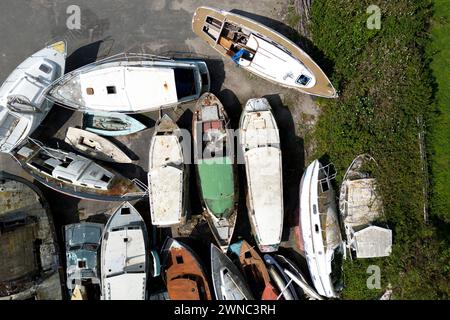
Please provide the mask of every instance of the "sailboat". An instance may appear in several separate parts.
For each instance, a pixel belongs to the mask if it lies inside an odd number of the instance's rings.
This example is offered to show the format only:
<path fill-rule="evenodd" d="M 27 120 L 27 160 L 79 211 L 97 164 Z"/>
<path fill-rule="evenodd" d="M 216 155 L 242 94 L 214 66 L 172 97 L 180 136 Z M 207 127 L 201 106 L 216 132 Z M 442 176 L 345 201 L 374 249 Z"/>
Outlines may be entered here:
<path fill-rule="evenodd" d="M 101 256 L 102 300 L 145 300 L 147 296 L 146 289 L 149 258 L 147 252 L 148 235 L 144 221 L 138 211 L 129 203 L 125 202 L 117 209 L 106 224 L 102 238 L 101 247 Z"/>
<path fill-rule="evenodd" d="M 223 56 L 233 61 L 240 67 L 275 84 L 298 90 L 304 93 L 329 98 L 337 97 L 336 91 L 327 76 L 308 54 L 287 38 L 279 33 L 249 18 L 233 13 L 208 7 L 198 7 L 195 12 L 192 21 L 192 29 L 197 35 Z"/>
<path fill-rule="evenodd" d="M 110 141 L 97 135 L 97 134 L 73 127 L 69 127 L 66 133 L 65 142 L 69 144 L 78 151 L 90 157 L 104 161 L 120 163 L 131 163 L 132 161 L 120 148 Z"/>
<path fill-rule="evenodd" d="M 273 286 L 267 269 L 264 262 L 257 252 L 244 239 L 230 245 L 229 250 L 242 272 L 254 295 L 262 300 L 276 300 L 278 296 L 278 292 Z"/>
<path fill-rule="evenodd" d="M 320 295 L 330 298 L 337 298 L 342 288 L 342 260 L 344 253 L 344 249 L 337 214 L 337 210 L 335 200 L 335 193 L 330 182 L 334 176 L 330 174 L 330 166 L 325 166 L 321 164 L 319 160 L 314 160 L 307 168 L 302 177 L 300 185 L 300 215 L 299 220 L 303 243 L 309 270 L 315 288 Z"/>
<path fill-rule="evenodd" d="M 369 165 L 376 166 L 375 160 L 369 154 L 363 154 L 356 157 L 351 164 L 343 178 L 343 182 L 340 189 L 339 202 L 339 206 L 346 235 L 347 248 L 351 249 L 350 254 L 354 251 L 357 258 L 372 258 L 389 256 L 392 249 L 392 230 L 373 223 L 384 218 L 383 204 L 377 188 L 377 181 L 373 176 L 369 169 Z"/>
<path fill-rule="evenodd" d="M 168 115 L 164 115 L 156 124 L 153 136 L 150 144 L 148 180 L 149 196 L 152 224 L 161 227 L 165 227 L 182 223 L 186 217 L 186 205 L 188 192 L 187 188 L 188 184 L 188 180 L 187 167 L 184 163 L 184 157 L 180 139 L 182 138 L 179 127 L 176 124 Z"/>
<path fill-rule="evenodd" d="M 66 50 L 66 44 L 61 41 L 48 46 L 32 55 L 23 62 L 9 75 L 0 88 L 0 152 L 8 153 L 23 142 L 41 123 L 50 110 L 53 104 L 48 102 L 45 98 L 45 93 L 51 83 L 63 75 L 65 70 Z"/>
<path fill-rule="evenodd" d="M 247 197 L 248 214 L 255 240 L 261 252 L 273 252 L 278 250 L 283 230 L 283 219 L 284 215 L 283 202 L 282 159 L 278 128 L 267 99 L 261 98 L 257 99 L 250 99 L 246 104 L 240 120 L 240 145 L 245 162 L 248 192 Z"/>
<path fill-rule="evenodd" d="M 210 300 L 212 299 L 207 277 L 198 258 L 191 248 L 177 240 L 172 238 L 168 238 L 163 247 L 163 264 L 165 272 L 163 276 L 168 292 L 168 294 L 171 300 Z"/>
<path fill-rule="evenodd" d="M 123 136 L 133 134 L 145 129 L 147 127 L 141 123 L 137 120 L 125 114 L 109 112 L 84 112 L 83 115 L 83 129 L 94 133 L 99 135 L 106 136 Z"/>
<path fill-rule="evenodd" d="M 131 180 L 108 168 L 102 166 L 89 159 L 75 153 L 47 147 L 40 142 L 36 140 L 29 138 L 27 142 L 16 149 L 12 154 L 24 170 L 41 183 L 55 190 L 78 198 L 105 201 L 120 201 L 140 199 L 146 195 L 145 188 L 138 180 Z"/>
<path fill-rule="evenodd" d="M 205 62 L 196 60 L 177 60 L 145 54 L 119 54 L 84 66 L 67 74 L 53 83 L 47 94 L 47 99 L 60 105 L 79 111 L 99 111 L 121 113 L 140 113 L 154 111 L 164 108 L 173 107 L 179 104 L 196 100 L 204 92 L 209 91 L 209 73 Z"/>
<path fill-rule="evenodd" d="M 223 252 L 223 251 L 211 243 L 211 263 L 213 284 L 216 297 L 217 300 L 255 300 L 242 275 L 230 259 Z"/>
<path fill-rule="evenodd" d="M 237 210 L 238 185 L 236 181 L 235 165 L 232 144 L 232 137 L 229 127 L 228 117 L 223 106 L 217 97 L 211 93 L 204 93 L 197 103 L 193 117 L 192 129 L 193 133 L 197 178 L 201 193 L 204 210 L 203 214 L 209 225 L 214 237 L 222 250 L 226 252 L 231 240 L 236 222 Z"/>

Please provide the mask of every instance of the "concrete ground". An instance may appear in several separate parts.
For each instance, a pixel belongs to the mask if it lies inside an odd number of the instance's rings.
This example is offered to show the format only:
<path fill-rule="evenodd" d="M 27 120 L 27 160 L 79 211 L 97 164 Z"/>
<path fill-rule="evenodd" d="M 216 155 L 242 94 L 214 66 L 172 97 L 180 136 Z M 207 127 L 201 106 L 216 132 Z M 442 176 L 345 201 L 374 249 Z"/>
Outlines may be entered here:
<path fill-rule="evenodd" d="M 19 63 L 46 44 L 63 39 L 68 42 L 68 53 L 66 72 L 101 58 L 124 51 L 154 53 L 162 55 L 199 57 L 207 60 L 212 80 L 211 91 L 221 99 L 230 117 L 233 128 L 237 128 L 242 107 L 249 98 L 265 96 L 269 99 L 279 126 L 282 143 L 285 208 L 285 226 L 292 226 L 298 202 L 298 187 L 304 165 L 304 153 L 303 136 L 318 114 L 318 109 L 310 96 L 279 87 L 249 74 L 229 61 L 223 61 L 217 53 L 191 31 L 191 18 L 196 7 L 206 5 L 235 11 L 259 21 L 288 36 L 293 31 L 283 23 L 287 10 L 288 0 L 235 1 L 147 0 L 120 1 L 98 0 L 63 0 L 59 1 L 41 0 L 2 0 L 0 4 L 0 43 L 0 81 L 4 80 Z M 58 233 L 64 225 L 116 207 L 119 203 L 106 203 L 75 199 L 40 186 L 50 203 Z M 128 177 L 138 178 L 146 184 L 147 158 L 149 143 L 157 113 L 136 116 L 150 128 L 137 134 L 118 138 L 119 142 L 135 156 L 136 160 L 132 165 L 116 165 L 115 168 Z M 55 106 L 33 136 L 54 147 L 63 140 L 67 127 L 80 125 L 81 117 L 79 113 Z M 180 127 L 190 129 L 192 104 L 167 112 L 178 120 Z M 69 30 L 65 23 L 70 15 L 65 12 L 70 5 L 78 5 L 81 10 L 81 29 Z M 0 155 L 0 169 L 31 179 L 28 175 L 7 155 Z M 192 214 L 199 213 L 200 207 L 195 181 L 191 179 Z M 140 210 L 148 212 L 147 199 L 138 203 Z M 283 239 L 289 241 L 289 230 Z M 249 229 L 239 228 L 249 235 Z M 239 214 L 246 220 L 246 213 Z"/>

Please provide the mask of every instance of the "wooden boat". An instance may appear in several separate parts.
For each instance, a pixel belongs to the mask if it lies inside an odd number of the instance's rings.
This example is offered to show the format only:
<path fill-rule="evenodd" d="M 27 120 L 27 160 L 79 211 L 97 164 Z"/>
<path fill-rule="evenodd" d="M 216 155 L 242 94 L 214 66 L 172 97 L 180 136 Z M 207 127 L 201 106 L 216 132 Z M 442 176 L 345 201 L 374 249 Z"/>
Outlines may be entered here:
<path fill-rule="evenodd" d="M 269 273 L 277 287 L 278 293 L 279 291 L 285 300 L 300 300 L 294 286 L 284 271 L 282 267 L 274 257 L 268 254 L 264 254 L 264 262 L 266 263 Z"/>
<path fill-rule="evenodd" d="M 88 287 L 94 295 L 95 289 L 99 290 L 100 282 L 99 268 L 97 264 L 98 258 L 97 254 L 99 249 L 103 230 L 103 224 L 87 222 L 81 222 L 64 226 L 64 235 L 66 254 L 66 266 L 67 279 L 66 284 L 69 295 L 73 297 L 88 296 Z"/>
<path fill-rule="evenodd" d="M 203 61 L 182 59 L 178 60 L 146 54 L 119 54 L 82 67 L 67 74 L 53 83 L 47 94 L 48 100 L 78 111 L 99 111 L 121 113 L 140 113 L 154 111 L 162 108 L 173 107 L 181 103 L 193 101 L 199 98 L 202 93 L 209 91 L 209 75 L 206 63 Z"/>
<path fill-rule="evenodd" d="M 236 169 L 232 144 L 233 137 L 229 128 L 228 118 L 223 106 L 217 97 L 211 93 L 204 93 L 197 103 L 194 114 L 192 127 L 194 142 L 194 157 L 196 164 L 197 179 L 200 189 L 204 209 L 203 213 L 220 248 L 226 253 L 233 234 L 237 215 L 238 185 L 236 181 Z"/>
<path fill-rule="evenodd" d="M 137 120 L 127 115 L 118 113 L 108 112 L 85 112 L 83 115 L 83 129 L 103 136 L 122 136 L 126 135 L 133 134 L 142 130 L 146 129 L 146 126 L 141 123 Z"/>
<path fill-rule="evenodd" d="M 329 79 L 321 69 L 312 59 L 309 55 L 287 38 L 279 33 L 249 18 L 233 13 L 208 7 L 198 7 L 195 12 L 192 21 L 193 31 L 223 56 L 233 61 L 239 66 L 252 73 L 276 84 L 301 91 L 308 94 L 330 98 L 336 98 L 337 94 Z"/>
<path fill-rule="evenodd" d="M 101 251 L 102 300 L 146 300 L 146 291 L 148 260 L 147 250 L 148 236 L 145 224 L 140 214 L 130 203 L 125 202 L 114 213 L 106 224 L 102 238 Z"/>
<path fill-rule="evenodd" d="M 13 156 L 19 163 L 21 167 L 38 181 L 50 188 L 63 193 L 79 198 L 103 201 L 114 201 L 135 200 L 144 197 L 146 193 L 138 180 L 131 180 L 124 177 L 111 169 L 99 165 L 93 161 L 75 153 L 51 148 L 44 146 L 36 140 L 29 139 L 26 143 L 14 151 Z"/>
<path fill-rule="evenodd" d="M 0 170 L 0 300 L 61 300 L 63 296 L 62 288 L 63 282 L 58 271 L 62 268 L 59 252 L 58 242 L 49 205 L 39 188 L 29 181 L 17 176 Z"/>
<path fill-rule="evenodd" d="M 149 162 L 148 181 L 150 208 L 152 224 L 160 227 L 164 227 L 183 223 L 186 217 L 186 205 L 188 193 L 188 176 L 187 167 L 184 163 L 184 157 L 180 139 L 182 138 L 180 130 L 174 121 L 169 116 L 165 115 L 156 123 L 154 133 L 151 141 L 149 153 Z"/>
<path fill-rule="evenodd" d="M 248 192 L 247 197 L 247 203 L 249 218 L 254 236 L 260 252 L 273 252 L 278 250 L 283 230 L 283 219 L 284 215 L 283 202 L 282 159 L 278 128 L 267 99 L 249 99 L 240 118 L 240 145 L 245 162 Z"/>
<path fill-rule="evenodd" d="M 170 299 L 173 300 L 212 300 L 207 277 L 199 260 L 195 253 L 186 245 L 172 238 L 168 238 L 163 248 L 163 253 L 164 278 Z"/>
<path fill-rule="evenodd" d="M 392 232 L 390 229 L 373 224 L 377 222 L 380 223 L 384 216 L 382 200 L 377 190 L 377 182 L 370 170 L 370 166 L 377 166 L 375 161 L 369 154 L 362 154 L 355 158 L 345 174 L 340 190 L 339 203 L 339 207 L 346 235 L 347 248 L 350 248 L 350 258 L 353 250 L 358 258 L 372 258 L 389 256 L 392 249 Z"/>
<path fill-rule="evenodd" d="M 229 250 L 233 255 L 242 272 L 254 295 L 262 300 L 276 300 L 278 296 L 278 293 L 271 283 L 270 277 L 267 269 L 262 259 L 259 255 L 245 240 L 242 240 L 232 244 L 229 248 Z"/>
<path fill-rule="evenodd" d="M 296 291 L 305 298 L 311 300 L 324 300 L 309 284 L 306 280 L 299 268 L 294 264 L 294 262 L 286 257 L 279 254 L 275 254 L 274 257 L 279 264 L 283 269 L 283 271 L 289 279 L 290 279 L 297 285 L 299 290 Z"/>
<path fill-rule="evenodd" d="M 331 184 L 330 166 L 323 166 L 318 160 L 314 160 L 306 169 L 301 180 L 300 189 L 300 213 L 299 222 L 307 261 L 309 269 L 314 286 L 320 295 L 331 298 L 337 297 L 342 288 L 342 261 L 344 250 L 337 214 L 335 199 L 335 194 Z"/>
<path fill-rule="evenodd" d="M 128 156 L 113 143 L 108 140 L 97 135 L 97 134 L 73 127 L 69 127 L 66 133 L 65 141 L 78 151 L 90 157 L 104 161 L 122 163 L 130 163 L 133 161 Z"/>
<path fill-rule="evenodd" d="M 219 248 L 212 244 L 211 245 L 211 259 L 212 277 L 215 294 L 217 300 L 255 300 L 242 275 L 230 259 Z"/>
<path fill-rule="evenodd" d="M 64 74 L 66 54 L 66 47 L 65 43 L 61 41 L 48 46 L 32 55 L 23 62 L 9 75 L 0 88 L 0 152 L 8 153 L 23 142 L 41 123 L 50 110 L 53 104 L 45 100 L 45 92 L 52 82 Z"/>

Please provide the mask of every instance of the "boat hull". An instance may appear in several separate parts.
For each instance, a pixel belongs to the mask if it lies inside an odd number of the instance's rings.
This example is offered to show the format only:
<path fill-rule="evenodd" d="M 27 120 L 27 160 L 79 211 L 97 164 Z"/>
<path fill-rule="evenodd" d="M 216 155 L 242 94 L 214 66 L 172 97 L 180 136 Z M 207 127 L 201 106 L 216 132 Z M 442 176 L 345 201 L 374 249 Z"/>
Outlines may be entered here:
<path fill-rule="evenodd" d="M 319 66 L 313 61 L 311 57 L 291 41 L 279 33 L 253 20 L 243 16 L 229 12 L 208 7 L 198 7 L 195 12 L 192 21 L 192 29 L 196 34 L 210 45 L 223 56 L 228 58 L 232 58 L 228 50 L 219 43 L 223 25 L 227 22 L 237 26 L 245 27 L 253 34 L 267 38 L 268 42 L 273 41 L 284 49 L 278 49 L 282 55 L 287 53 L 287 57 L 291 57 L 298 65 L 304 65 L 309 72 L 315 77 L 315 84 L 310 88 L 297 85 L 288 85 L 282 79 L 275 81 L 272 75 L 259 72 L 245 65 L 239 65 L 249 71 L 254 73 L 268 81 L 286 87 L 298 90 L 304 93 L 329 98 L 333 98 L 337 97 L 336 91 L 328 78 Z M 207 17 L 213 18 L 217 20 L 216 25 L 215 35 L 211 36 L 203 30 Z M 271 61 L 272 64 L 278 64 L 278 68 L 285 60 Z M 214 25 L 207 24 L 208 30 L 214 29 Z"/>
<path fill-rule="evenodd" d="M 147 128 L 141 123 L 137 120 L 131 117 L 124 114 L 115 113 L 95 112 L 85 112 L 83 115 L 83 129 L 90 132 L 103 136 L 109 136 L 113 137 L 130 135 L 138 132 Z M 120 128 L 112 130 L 112 126 L 120 126 Z M 99 125 L 100 121 L 104 121 L 103 125 Z"/>

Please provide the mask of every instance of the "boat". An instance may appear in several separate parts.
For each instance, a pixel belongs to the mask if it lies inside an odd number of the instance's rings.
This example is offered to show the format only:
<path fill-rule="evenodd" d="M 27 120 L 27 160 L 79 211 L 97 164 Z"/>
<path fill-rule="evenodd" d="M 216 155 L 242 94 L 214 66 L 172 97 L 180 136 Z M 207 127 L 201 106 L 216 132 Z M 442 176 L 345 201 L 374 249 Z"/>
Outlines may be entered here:
<path fill-rule="evenodd" d="M 384 216 L 383 205 L 382 200 L 378 192 L 377 181 L 373 176 L 370 170 L 370 166 L 376 166 L 376 161 L 369 154 L 363 154 L 356 157 L 351 164 L 344 176 L 340 190 L 339 201 L 339 207 L 346 236 L 347 249 L 350 249 L 350 258 L 353 250 L 357 258 L 373 258 L 389 256 L 392 249 L 392 231 L 391 229 L 380 226 Z"/>
<path fill-rule="evenodd" d="M 102 236 L 101 249 L 101 268 L 102 300 L 145 300 L 147 296 L 146 290 L 148 262 L 149 258 L 147 252 L 148 235 L 144 221 L 138 211 L 129 203 L 125 202 L 117 209 L 107 222 Z"/>
<path fill-rule="evenodd" d="M 143 184 L 136 179 L 131 180 L 108 168 L 103 167 L 91 160 L 75 153 L 47 147 L 37 140 L 29 138 L 27 142 L 15 150 L 12 155 L 16 159 L 23 169 L 41 183 L 55 190 L 78 198 L 105 201 L 124 201 L 140 199 L 146 195 Z"/>
<path fill-rule="evenodd" d="M 94 133 L 103 136 L 123 136 L 133 134 L 145 129 L 147 127 L 141 123 L 137 120 L 125 114 L 109 112 L 83 112 L 83 129 Z"/>
<path fill-rule="evenodd" d="M 337 93 L 327 76 L 308 54 L 287 38 L 279 33 L 249 18 L 234 13 L 208 7 L 198 7 L 193 15 L 192 26 L 193 32 L 224 57 L 231 60 L 240 67 L 275 84 L 298 90 L 304 93 L 329 98 L 337 98 Z"/>
<path fill-rule="evenodd" d="M 76 299 L 86 300 L 90 296 L 95 297 L 100 291 L 100 280 L 99 269 L 97 264 L 100 245 L 103 229 L 103 224 L 88 222 L 81 222 L 64 226 L 64 234 L 66 254 L 66 262 L 67 278 L 66 285 L 70 296 Z"/>
<path fill-rule="evenodd" d="M 9 75 L 0 88 L 0 152 L 9 153 L 17 146 L 21 144 L 42 122 L 54 104 L 48 102 L 45 98 L 45 93 L 50 84 L 64 74 L 66 54 L 66 44 L 62 41 L 50 45 L 32 55 L 23 62 Z"/>
<path fill-rule="evenodd" d="M 222 104 L 216 96 L 211 93 L 204 93 L 197 102 L 193 116 L 192 131 L 194 142 L 194 160 L 196 164 L 197 181 L 199 186 L 204 210 L 203 214 L 209 225 L 215 239 L 222 250 L 226 252 L 231 240 L 236 222 L 237 214 L 238 188 L 234 152 L 232 147 L 233 137 L 226 112 Z"/>
<path fill-rule="evenodd" d="M 149 158 L 148 184 L 150 208 L 152 224 L 161 227 L 165 227 L 179 224 L 183 224 L 186 218 L 186 205 L 188 193 L 188 172 L 187 167 L 184 162 L 184 157 L 180 139 L 182 138 L 180 130 L 176 124 L 168 115 L 164 115 L 156 124 L 153 136 L 150 143 Z"/>
<path fill-rule="evenodd" d="M 284 271 L 284 269 L 276 259 L 271 255 L 265 253 L 263 257 L 270 275 L 277 288 L 280 293 L 279 298 L 283 297 L 286 300 L 300 300 L 291 279 L 288 277 Z"/>
<path fill-rule="evenodd" d="M 164 272 L 163 276 L 167 289 L 170 300 L 212 300 L 211 294 L 207 278 L 199 259 L 190 247 L 173 238 L 168 238 L 163 247 L 163 260 Z"/>
<path fill-rule="evenodd" d="M 230 245 L 229 250 L 240 269 L 251 289 L 254 296 L 262 300 L 276 300 L 278 296 L 278 291 L 273 286 L 267 269 L 264 262 L 257 252 L 251 247 L 249 243 L 244 240 L 242 240 Z"/>
<path fill-rule="evenodd" d="M 284 213 L 283 204 L 282 158 L 278 128 L 269 103 L 264 97 L 257 99 L 250 99 L 246 104 L 240 120 L 240 146 L 244 157 L 247 181 L 247 203 L 249 219 L 254 237 L 261 253 L 277 251 L 282 238 Z"/>
<path fill-rule="evenodd" d="M 212 272 L 211 272 L 216 300 L 255 300 L 242 275 L 230 259 L 224 254 L 222 250 L 213 244 L 211 244 L 211 264 Z"/>
<path fill-rule="evenodd" d="M 334 177 L 331 173 L 330 165 L 325 166 L 321 164 L 319 160 L 314 160 L 306 169 L 302 177 L 300 185 L 300 213 L 299 221 L 306 258 L 308 266 L 314 286 L 318 294 L 325 297 L 332 298 L 338 298 L 342 288 L 342 260 L 344 253 L 344 246 L 342 241 L 335 200 L 335 193 L 330 182 Z"/>
<path fill-rule="evenodd" d="M 121 163 L 131 163 L 132 161 L 124 152 L 113 143 L 108 140 L 97 135 L 97 134 L 73 127 L 69 127 L 66 133 L 65 142 L 69 144 L 79 152 L 93 158 L 103 161 Z"/>
<path fill-rule="evenodd" d="M 49 205 L 39 188 L 27 180 L 0 170 L 0 296 L 0 300 L 61 300 L 63 296 L 62 284 L 60 271 L 62 267 L 59 251 L 58 242 Z"/>
<path fill-rule="evenodd" d="M 145 54 L 130 54 L 126 53 L 109 57 L 87 65 L 68 73 L 63 77 L 53 82 L 47 94 L 47 100 L 77 111 L 99 111 L 121 113 L 141 113 L 154 111 L 164 108 L 173 107 L 179 104 L 196 100 L 204 92 L 209 90 L 210 82 L 208 69 L 205 61 L 181 59 L 177 60 Z"/>
<path fill-rule="evenodd" d="M 288 258 L 284 256 L 279 254 L 275 254 L 274 257 L 278 263 L 283 269 L 284 274 L 295 283 L 298 287 L 297 291 L 300 295 L 309 300 L 323 300 L 323 298 L 316 292 L 314 288 L 311 287 L 300 270 L 293 261 Z"/>

